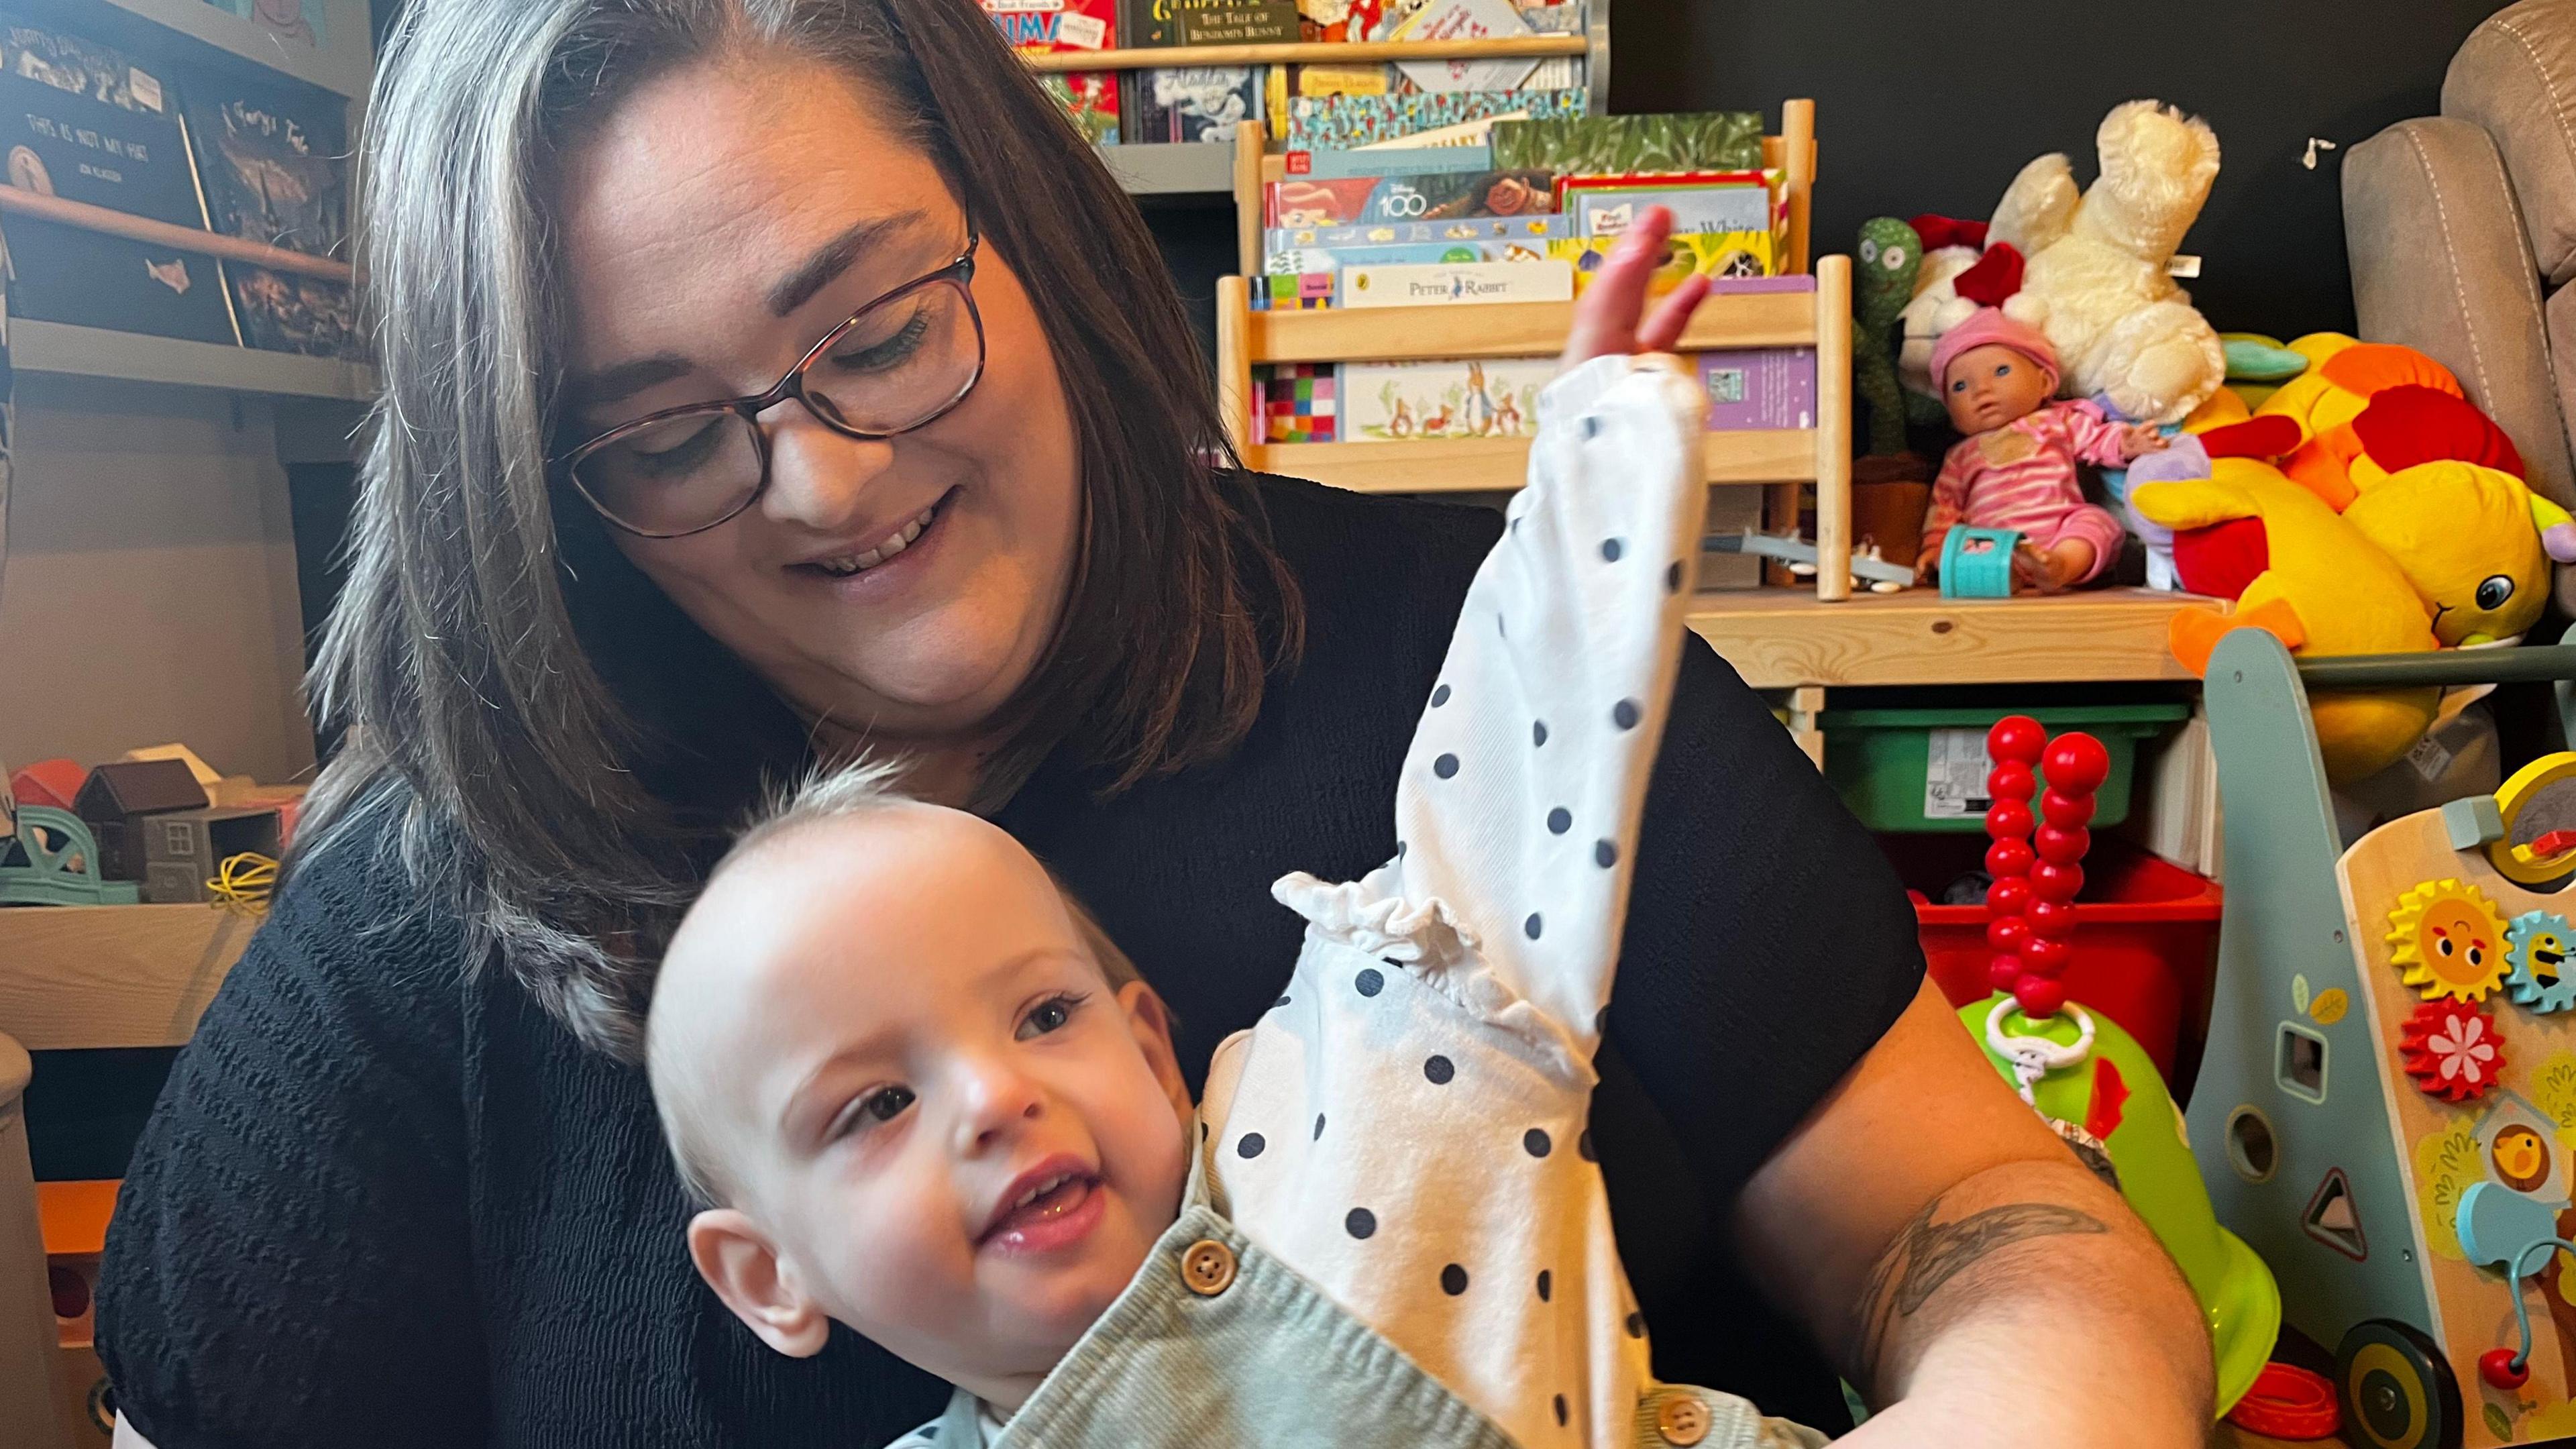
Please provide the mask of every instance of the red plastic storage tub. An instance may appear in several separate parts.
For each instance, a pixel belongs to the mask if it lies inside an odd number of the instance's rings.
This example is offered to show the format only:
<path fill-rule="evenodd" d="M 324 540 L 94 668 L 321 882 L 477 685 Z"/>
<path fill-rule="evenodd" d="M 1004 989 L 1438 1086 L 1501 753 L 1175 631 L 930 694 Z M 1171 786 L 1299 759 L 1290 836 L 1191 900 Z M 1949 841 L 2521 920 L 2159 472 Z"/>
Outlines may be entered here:
<path fill-rule="evenodd" d="M 2077 900 L 2076 956 L 2064 979 L 2071 999 L 2107 1015 L 2130 1033 L 2155 1062 L 2179 1099 L 2189 1086 L 2175 1077 L 2177 1059 L 2196 1066 L 2220 928 L 2221 885 L 2120 841 L 2098 837 L 2085 865 L 2086 887 Z M 1983 836 L 1885 835 L 1878 838 L 1914 899 L 1922 946 L 1932 975 L 1954 1006 L 1990 996 L 1984 906 L 1936 904 L 1948 883 L 1982 867 Z"/>

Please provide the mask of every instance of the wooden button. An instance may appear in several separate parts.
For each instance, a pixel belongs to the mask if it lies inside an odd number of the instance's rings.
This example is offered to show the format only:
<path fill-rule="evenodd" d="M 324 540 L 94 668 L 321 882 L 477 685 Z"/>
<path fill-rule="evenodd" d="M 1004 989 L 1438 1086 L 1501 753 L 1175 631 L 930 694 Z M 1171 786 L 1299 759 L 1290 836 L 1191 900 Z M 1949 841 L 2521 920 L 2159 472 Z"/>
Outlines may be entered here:
<path fill-rule="evenodd" d="M 1697 1445 L 1706 1437 L 1711 1426 L 1711 1418 L 1706 1406 L 1695 1398 L 1678 1396 L 1666 1399 L 1659 1408 L 1658 1427 L 1661 1434 L 1669 1443 L 1679 1446 Z"/>
<path fill-rule="evenodd" d="M 1235 1255 L 1224 1244 L 1211 1240 L 1199 1240 L 1185 1250 L 1181 1259 L 1181 1275 L 1186 1288 L 1201 1296 L 1214 1296 L 1224 1293 L 1235 1279 L 1237 1268 Z"/>

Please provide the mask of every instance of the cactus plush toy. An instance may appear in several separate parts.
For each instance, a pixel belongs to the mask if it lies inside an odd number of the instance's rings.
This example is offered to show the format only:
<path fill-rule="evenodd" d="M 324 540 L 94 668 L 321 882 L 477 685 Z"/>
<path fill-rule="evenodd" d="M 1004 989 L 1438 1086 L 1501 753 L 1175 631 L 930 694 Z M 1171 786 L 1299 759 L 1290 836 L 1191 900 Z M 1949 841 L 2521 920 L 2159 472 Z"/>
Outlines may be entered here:
<path fill-rule="evenodd" d="M 1902 454 L 1906 448 L 1906 401 L 1898 378 L 1895 331 L 1902 311 L 1912 299 L 1921 261 L 1921 244 L 1916 230 L 1904 220 L 1878 216 L 1861 225 L 1854 293 L 1855 327 L 1852 345 L 1856 389 L 1870 407 L 1869 455 L 1884 457 Z"/>

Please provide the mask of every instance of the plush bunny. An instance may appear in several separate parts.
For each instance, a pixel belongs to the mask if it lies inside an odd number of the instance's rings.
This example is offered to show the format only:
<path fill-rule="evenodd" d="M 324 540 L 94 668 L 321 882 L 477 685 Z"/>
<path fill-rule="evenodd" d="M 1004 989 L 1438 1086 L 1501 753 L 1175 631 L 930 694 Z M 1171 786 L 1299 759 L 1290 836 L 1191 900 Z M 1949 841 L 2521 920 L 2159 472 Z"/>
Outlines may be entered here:
<path fill-rule="evenodd" d="M 2045 155 L 2026 166 L 2007 190 L 1990 222 L 1990 243 L 2011 243 L 2027 259 L 2021 289 L 2005 306 L 2008 315 L 2042 329 L 2066 365 L 2066 392 L 2076 397 L 2102 397 L 2117 414 L 2142 421 L 2178 422 L 2223 385 L 2227 366 L 2220 338 L 2167 273 L 2168 263 L 2205 201 L 2220 164 L 2219 142 L 2206 124 L 2150 99 L 2114 107 L 2097 130 L 2100 177 L 2080 194 L 2065 154 Z"/>

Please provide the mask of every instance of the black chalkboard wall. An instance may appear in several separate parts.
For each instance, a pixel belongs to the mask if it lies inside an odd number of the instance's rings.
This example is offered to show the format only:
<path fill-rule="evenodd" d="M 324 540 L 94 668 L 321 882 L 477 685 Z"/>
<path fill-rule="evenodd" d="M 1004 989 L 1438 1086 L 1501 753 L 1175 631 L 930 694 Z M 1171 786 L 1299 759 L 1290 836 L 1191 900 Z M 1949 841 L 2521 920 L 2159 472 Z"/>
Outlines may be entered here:
<path fill-rule="evenodd" d="M 1930 212 L 1982 219 L 2022 164 L 2052 150 L 2070 154 L 2080 181 L 2093 176 L 2092 134 L 2106 110 L 2127 98 L 2156 97 L 2203 116 L 2217 132 L 2226 158 L 2212 196 L 2184 249 L 2204 258 L 2204 274 L 2185 285 L 2217 327 L 2288 335 L 2353 326 L 2341 223 L 2338 152 L 2322 152 L 2313 172 L 2300 165 L 2310 136 L 2349 146 L 2406 117 L 2435 113 L 2444 68 L 2468 31 L 2503 5 L 2491 0 L 2180 0 L 2153 5 L 2057 0 L 1984 0 L 1974 5 L 1927 5 L 1894 0 L 1795 0 L 1779 5 L 1702 0 L 1614 0 L 1611 110 L 1629 112 L 1763 106 L 1775 122 L 1782 97 L 1815 99 L 1821 150 L 1815 249 L 1848 252 L 1865 217 Z"/>

